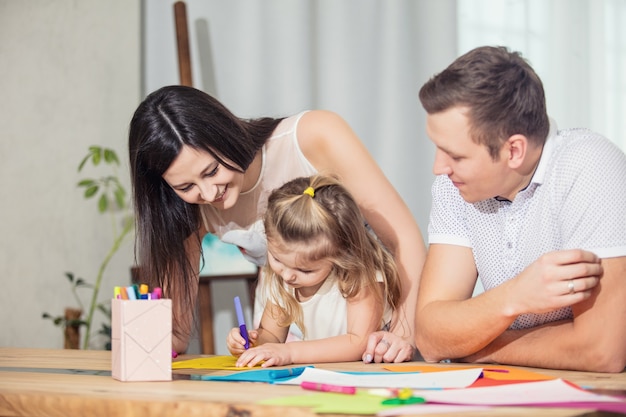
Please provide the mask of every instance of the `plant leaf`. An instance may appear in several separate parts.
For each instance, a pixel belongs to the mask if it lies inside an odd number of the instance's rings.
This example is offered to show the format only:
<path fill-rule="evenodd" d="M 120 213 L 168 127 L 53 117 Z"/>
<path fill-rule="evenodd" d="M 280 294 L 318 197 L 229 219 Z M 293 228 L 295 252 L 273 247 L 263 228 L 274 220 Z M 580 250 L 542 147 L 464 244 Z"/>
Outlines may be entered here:
<path fill-rule="evenodd" d="M 83 168 L 86 163 L 90 158 L 91 157 L 91 153 L 90 153 L 84 157 L 80 163 L 78 167 L 78 172 L 80 172 Z"/>
<path fill-rule="evenodd" d="M 99 212 L 103 213 L 106 212 L 107 209 L 109 204 L 107 196 L 104 194 L 102 194 L 99 199 L 98 206 L 98 208 Z"/>
<path fill-rule="evenodd" d="M 91 179 L 83 179 L 76 185 L 79 187 L 88 187 L 95 184 L 95 180 Z"/>
<path fill-rule="evenodd" d="M 92 157 L 91 159 L 94 166 L 100 165 L 99 164 L 102 158 L 102 149 L 99 147 L 91 147 L 92 153 Z"/>
<path fill-rule="evenodd" d="M 119 187 L 115 189 L 114 194 L 117 204 L 120 208 L 124 208 L 126 206 L 125 197 L 125 190 Z"/>
<path fill-rule="evenodd" d="M 115 164 L 119 166 L 120 164 L 119 160 L 115 151 L 108 148 L 104 150 L 104 158 L 107 163 L 111 164 Z"/>
<path fill-rule="evenodd" d="M 86 198 L 90 198 L 94 196 L 98 191 L 99 190 L 99 186 L 98 185 L 94 185 L 87 188 L 86 189 L 84 193 L 84 197 Z"/>

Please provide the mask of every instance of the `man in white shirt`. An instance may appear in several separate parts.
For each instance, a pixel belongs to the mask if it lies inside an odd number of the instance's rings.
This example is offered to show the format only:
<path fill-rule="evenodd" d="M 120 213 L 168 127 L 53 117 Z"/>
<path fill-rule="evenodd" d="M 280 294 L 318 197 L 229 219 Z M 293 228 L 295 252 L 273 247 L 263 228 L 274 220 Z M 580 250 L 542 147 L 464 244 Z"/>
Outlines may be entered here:
<path fill-rule="evenodd" d="M 492 362 L 515 365 L 603 372 L 621 372 L 626 365 L 626 155 L 608 140 L 586 129 L 558 130 L 547 115 L 543 86 L 538 76 L 521 56 L 502 47 L 480 47 L 466 53 L 426 83 L 420 91 L 420 99 L 427 113 L 427 133 L 436 147 L 434 167 L 433 202 L 429 227 L 429 248 L 420 286 L 416 316 L 416 345 L 426 361 Z M 478 277 L 486 290 L 481 294 L 471 297 Z"/>

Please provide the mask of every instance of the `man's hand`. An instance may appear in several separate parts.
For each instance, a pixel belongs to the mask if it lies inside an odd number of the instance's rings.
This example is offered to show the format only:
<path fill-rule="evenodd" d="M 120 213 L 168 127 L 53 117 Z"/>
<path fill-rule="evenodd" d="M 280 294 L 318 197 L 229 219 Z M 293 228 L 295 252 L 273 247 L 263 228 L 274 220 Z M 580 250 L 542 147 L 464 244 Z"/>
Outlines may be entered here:
<path fill-rule="evenodd" d="M 603 272 L 599 257 L 591 252 L 576 249 L 550 252 L 541 256 L 512 281 L 510 287 L 510 305 L 507 309 L 507 315 L 515 316 L 528 313 L 540 314 L 576 304 L 590 297 L 591 291 L 598 283 Z"/>

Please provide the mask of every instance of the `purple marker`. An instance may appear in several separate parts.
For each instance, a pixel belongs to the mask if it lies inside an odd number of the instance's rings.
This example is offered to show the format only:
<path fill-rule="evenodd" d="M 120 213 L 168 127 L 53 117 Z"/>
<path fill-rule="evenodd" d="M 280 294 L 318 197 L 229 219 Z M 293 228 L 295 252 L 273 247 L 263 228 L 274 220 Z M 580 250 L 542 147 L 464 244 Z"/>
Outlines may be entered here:
<path fill-rule="evenodd" d="M 240 334 L 241 334 L 245 341 L 244 348 L 247 349 L 249 348 L 249 339 L 247 330 L 245 322 L 242 308 L 239 297 L 237 295 L 234 299 L 236 313 L 240 330 Z"/>

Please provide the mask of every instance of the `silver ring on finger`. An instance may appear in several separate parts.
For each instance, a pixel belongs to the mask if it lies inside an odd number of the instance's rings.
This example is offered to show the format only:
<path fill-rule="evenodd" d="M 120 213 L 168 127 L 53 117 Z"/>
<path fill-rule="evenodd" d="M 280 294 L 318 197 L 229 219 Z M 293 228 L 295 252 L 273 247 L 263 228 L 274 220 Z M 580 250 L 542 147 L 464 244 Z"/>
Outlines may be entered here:
<path fill-rule="evenodd" d="M 568 292 L 570 295 L 575 293 L 576 292 L 574 287 L 574 283 L 573 279 L 570 279 L 568 283 Z"/>
<path fill-rule="evenodd" d="M 389 349 L 391 345 L 387 340 L 383 339 L 382 338 L 380 342 L 386 345 L 387 347 L 387 349 Z"/>

